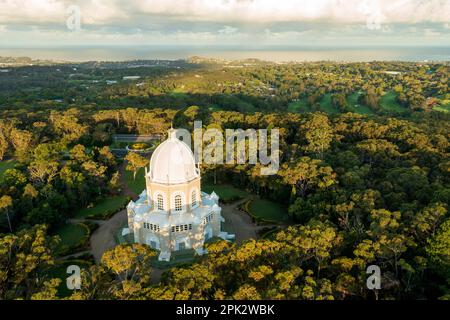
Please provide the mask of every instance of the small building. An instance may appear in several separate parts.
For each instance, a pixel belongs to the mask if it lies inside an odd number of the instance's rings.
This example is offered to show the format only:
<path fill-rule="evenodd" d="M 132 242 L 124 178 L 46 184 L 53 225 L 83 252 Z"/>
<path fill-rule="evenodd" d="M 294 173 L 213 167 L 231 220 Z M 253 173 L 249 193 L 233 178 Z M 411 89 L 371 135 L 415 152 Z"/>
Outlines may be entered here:
<path fill-rule="evenodd" d="M 221 230 L 221 225 L 224 221 L 219 204 L 219 197 L 213 191 L 210 195 L 201 191 L 201 180 L 199 167 L 195 162 L 194 156 L 189 146 L 176 137 L 176 130 L 172 129 L 169 132 L 169 138 L 158 146 L 153 153 L 150 162 L 149 168 L 145 170 L 146 189 L 140 195 L 137 201 L 131 201 L 127 207 L 129 233 L 133 233 L 135 242 L 149 245 L 153 248 L 160 251 L 159 261 L 169 261 L 172 252 L 188 249 L 194 249 L 197 254 L 205 254 L 204 245 L 205 241 L 213 237 L 219 237 L 223 239 L 233 239 L 234 235 L 227 234 Z"/>
<path fill-rule="evenodd" d="M 123 80 L 137 80 L 141 78 L 140 76 L 125 76 L 124 75 Z"/>

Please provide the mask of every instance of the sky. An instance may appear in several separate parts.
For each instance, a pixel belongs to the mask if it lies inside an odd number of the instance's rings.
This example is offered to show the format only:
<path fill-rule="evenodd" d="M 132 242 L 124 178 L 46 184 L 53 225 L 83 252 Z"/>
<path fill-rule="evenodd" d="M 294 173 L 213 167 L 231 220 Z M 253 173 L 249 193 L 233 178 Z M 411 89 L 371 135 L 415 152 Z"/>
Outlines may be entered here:
<path fill-rule="evenodd" d="M 350 46 L 399 45 L 412 46 L 421 45 L 450 46 L 450 0 L 263 0 L 77 0 L 0 0 L 0 47 L 30 47 L 132 45 L 198 45 L 217 46 L 228 45 L 251 46 Z"/>

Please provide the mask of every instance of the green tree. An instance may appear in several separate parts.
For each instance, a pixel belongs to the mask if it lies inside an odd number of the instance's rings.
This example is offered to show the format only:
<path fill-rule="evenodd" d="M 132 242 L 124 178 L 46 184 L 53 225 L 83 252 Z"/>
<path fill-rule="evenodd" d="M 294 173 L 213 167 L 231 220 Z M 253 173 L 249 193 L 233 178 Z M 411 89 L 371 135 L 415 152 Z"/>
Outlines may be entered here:
<path fill-rule="evenodd" d="M 10 217 L 9 212 L 10 207 L 13 205 L 13 201 L 11 197 L 7 195 L 3 195 L 0 199 L 0 210 L 3 211 L 7 218 L 7 220 L 10 232 L 12 233 L 12 228 L 11 221 Z"/>
<path fill-rule="evenodd" d="M 331 143 L 333 139 L 333 130 L 326 115 L 321 113 L 314 113 L 301 127 L 300 133 L 303 135 L 306 140 L 307 144 L 304 148 L 307 152 L 317 153 L 321 157 L 323 156 L 323 152 L 329 148 Z"/>
<path fill-rule="evenodd" d="M 125 158 L 126 162 L 127 160 L 127 165 L 126 169 L 130 171 L 133 171 L 133 178 L 135 181 L 136 175 L 138 170 L 143 167 L 148 163 L 147 159 L 138 154 L 133 152 L 129 152 Z"/>
<path fill-rule="evenodd" d="M 29 299 L 35 294 L 43 291 L 46 286 L 47 277 L 45 276 L 51 266 L 55 263 L 53 255 L 53 251 L 56 245 L 56 238 L 46 235 L 46 226 L 38 225 L 30 229 L 20 231 L 16 234 L 11 234 L 0 237 L 0 299 Z"/>

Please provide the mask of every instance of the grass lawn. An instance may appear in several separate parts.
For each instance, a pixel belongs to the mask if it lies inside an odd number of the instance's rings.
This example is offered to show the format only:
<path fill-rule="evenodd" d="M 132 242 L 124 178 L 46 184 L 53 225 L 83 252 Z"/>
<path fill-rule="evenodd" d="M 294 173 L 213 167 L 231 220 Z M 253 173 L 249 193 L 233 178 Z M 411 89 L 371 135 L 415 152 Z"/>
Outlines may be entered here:
<path fill-rule="evenodd" d="M 145 183 L 145 178 L 144 176 L 145 172 L 144 168 L 140 168 L 136 174 L 136 178 L 134 181 L 133 176 L 133 172 L 131 171 L 125 170 L 124 174 L 123 175 L 124 181 L 127 185 L 129 189 L 133 192 L 138 195 L 139 194 L 144 190 L 146 186 Z"/>
<path fill-rule="evenodd" d="M 109 147 L 112 149 L 125 149 L 127 145 L 132 144 L 132 142 L 116 141 L 114 141 Z"/>
<path fill-rule="evenodd" d="M 270 220 L 279 222 L 284 223 L 288 223 L 290 220 L 288 215 L 287 208 L 280 204 L 269 200 L 263 199 L 256 199 L 251 201 L 249 208 L 250 212 L 255 216 L 265 220 Z"/>
<path fill-rule="evenodd" d="M 121 195 L 103 199 L 98 202 L 92 207 L 79 210 L 75 215 L 75 218 L 84 218 L 88 217 L 105 215 L 106 216 L 111 213 L 114 213 L 120 210 L 127 204 L 128 200 L 126 196 Z"/>
<path fill-rule="evenodd" d="M 9 169 L 14 168 L 17 162 L 13 160 L 8 160 L 4 161 L 1 161 L 0 164 L 0 175 L 2 175 L 5 171 Z"/>
<path fill-rule="evenodd" d="M 300 100 L 296 102 L 292 102 L 288 104 L 287 110 L 288 112 L 297 113 L 302 113 L 309 112 L 310 110 L 309 105 L 308 107 L 306 99 L 300 99 Z"/>
<path fill-rule="evenodd" d="M 358 92 L 356 92 L 348 96 L 347 97 L 347 102 L 350 107 L 350 108 L 352 111 L 353 112 L 365 115 L 372 114 L 374 114 L 374 112 L 368 107 L 357 102 L 360 95 Z"/>
<path fill-rule="evenodd" d="M 332 114 L 334 113 L 338 113 L 338 111 L 337 109 L 333 107 L 331 99 L 331 94 L 328 93 L 324 95 L 320 101 L 319 106 L 320 104 L 320 110 L 324 112 Z"/>
<path fill-rule="evenodd" d="M 230 202 L 238 200 L 245 198 L 248 194 L 246 191 L 235 187 L 231 185 L 227 185 L 221 184 L 223 185 L 203 185 L 201 190 L 207 193 L 211 193 L 213 191 L 216 193 L 223 202 Z"/>
<path fill-rule="evenodd" d="M 219 105 L 213 104 L 212 104 L 208 106 L 208 110 L 212 112 L 221 111 L 223 111 L 223 107 L 222 109 Z"/>
<path fill-rule="evenodd" d="M 440 105 L 433 107 L 433 110 L 447 113 L 450 112 L 450 105 Z"/>
<path fill-rule="evenodd" d="M 398 102 L 396 101 L 397 95 L 394 91 L 389 91 L 389 92 L 382 96 L 380 100 L 380 105 L 382 109 L 391 112 L 398 113 L 406 111 L 404 110 L 406 109 L 401 106 L 400 106 Z"/>
<path fill-rule="evenodd" d="M 58 229 L 55 234 L 61 237 L 61 241 L 59 244 L 59 248 L 68 247 L 73 247 L 79 245 L 81 241 L 89 232 L 86 226 L 79 224 L 66 224 Z"/>
<path fill-rule="evenodd" d="M 434 110 L 444 112 L 450 112 L 450 99 L 442 98 L 444 99 L 440 99 L 439 104 L 432 109 Z"/>

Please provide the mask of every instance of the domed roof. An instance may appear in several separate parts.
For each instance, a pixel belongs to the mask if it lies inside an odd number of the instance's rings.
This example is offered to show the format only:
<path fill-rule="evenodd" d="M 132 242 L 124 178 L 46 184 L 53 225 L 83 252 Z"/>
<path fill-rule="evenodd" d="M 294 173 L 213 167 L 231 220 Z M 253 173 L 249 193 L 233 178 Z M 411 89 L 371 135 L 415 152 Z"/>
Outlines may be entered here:
<path fill-rule="evenodd" d="M 199 177 L 199 170 L 196 168 L 194 156 L 187 144 L 179 140 L 176 136 L 176 130 L 172 129 L 169 132 L 169 138 L 157 147 L 153 153 L 150 162 L 150 168 L 148 175 L 150 178 L 151 182 L 167 184 L 176 184 L 185 183 Z"/>

